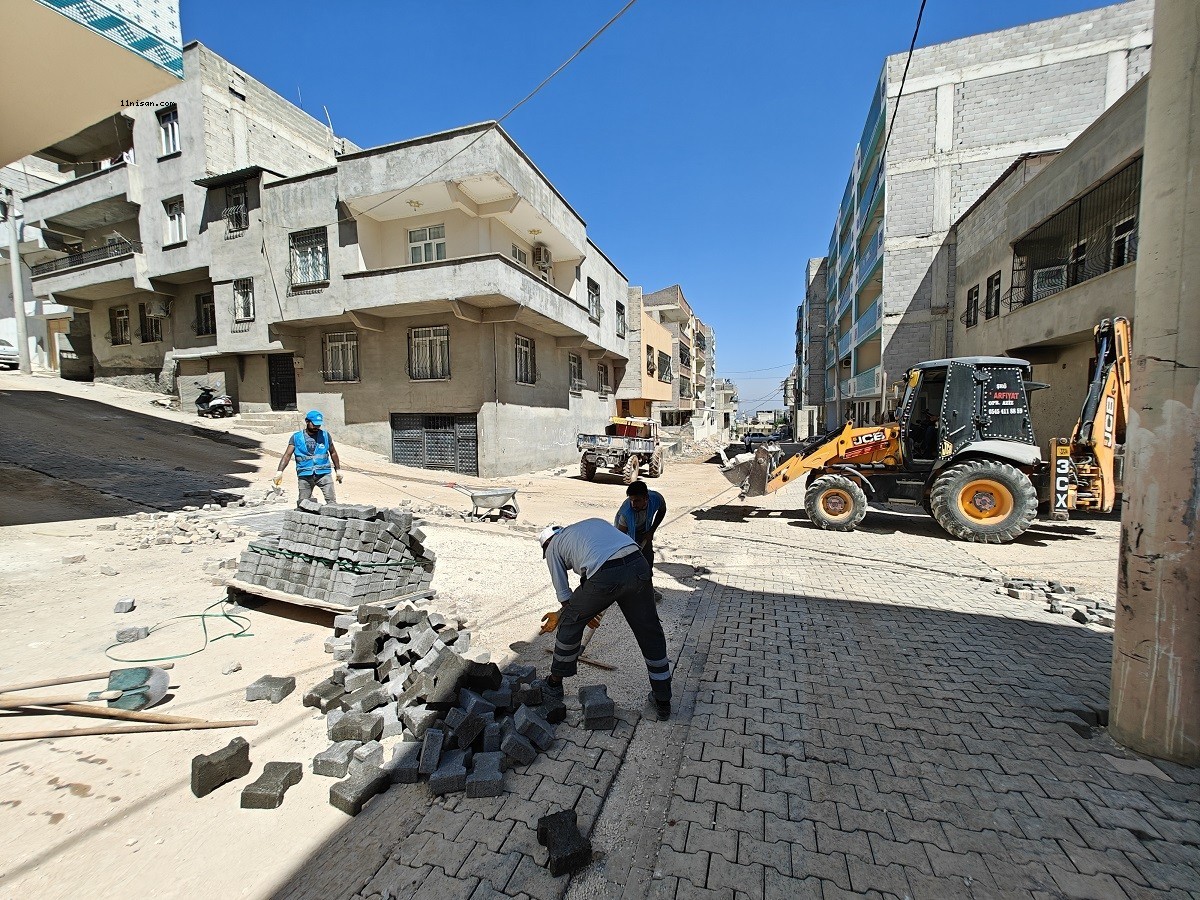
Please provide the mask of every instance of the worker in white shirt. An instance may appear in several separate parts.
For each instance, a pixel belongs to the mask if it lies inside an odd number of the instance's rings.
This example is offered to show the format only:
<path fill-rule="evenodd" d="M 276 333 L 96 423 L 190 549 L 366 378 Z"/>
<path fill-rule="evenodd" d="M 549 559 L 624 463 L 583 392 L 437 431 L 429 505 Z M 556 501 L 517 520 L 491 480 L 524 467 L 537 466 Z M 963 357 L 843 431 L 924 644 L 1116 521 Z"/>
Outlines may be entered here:
<path fill-rule="evenodd" d="M 654 600 L 650 568 L 637 543 L 606 521 L 594 517 L 565 527 L 549 526 L 538 536 L 555 591 L 562 608 L 543 617 L 544 631 L 556 630 L 554 657 L 544 691 L 552 700 L 563 697 L 563 678 L 575 676 L 585 628 L 614 603 L 618 605 L 635 636 L 647 666 L 653 701 L 660 721 L 670 716 L 671 670 L 665 638 Z M 568 570 L 580 576 L 580 585 L 572 592 L 568 580 Z"/>

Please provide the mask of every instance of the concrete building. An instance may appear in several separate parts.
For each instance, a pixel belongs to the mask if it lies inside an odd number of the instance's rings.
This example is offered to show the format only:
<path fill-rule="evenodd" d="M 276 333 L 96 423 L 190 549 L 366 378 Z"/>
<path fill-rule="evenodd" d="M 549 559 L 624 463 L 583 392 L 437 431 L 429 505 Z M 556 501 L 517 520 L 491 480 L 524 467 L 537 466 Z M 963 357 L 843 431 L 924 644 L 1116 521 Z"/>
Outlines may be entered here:
<path fill-rule="evenodd" d="M 1061 152 L 1023 156 L 1010 167 L 955 226 L 957 292 L 951 322 L 955 355 L 1011 355 L 1032 361 L 1035 379 L 1052 387 L 1032 395 L 1033 430 L 1041 442 L 1070 435 L 1079 414 L 1094 361 L 1093 326 L 1105 318 L 1134 316 L 1134 284 L 1138 246 L 1141 169 L 1149 78 L 1144 78 Z"/>
<path fill-rule="evenodd" d="M 715 381 L 716 357 L 716 332 L 695 314 L 678 284 L 643 296 L 643 306 L 651 317 L 666 329 L 671 338 L 670 366 L 672 393 L 670 400 L 655 404 L 654 412 L 666 434 L 684 440 L 701 441 L 717 435 L 721 431 L 715 395 L 711 389 Z M 661 359 L 658 365 L 658 377 L 663 378 Z"/>
<path fill-rule="evenodd" d="M 948 354 L 947 313 L 955 295 L 952 223 L 1021 155 L 1062 149 L 1150 69 L 1152 0 L 1134 1 L 917 49 L 912 57 L 902 98 L 899 89 L 907 52 L 888 56 L 871 103 L 830 239 L 827 256 L 825 421 L 840 421 L 849 409 L 859 422 L 880 421 L 885 413 L 884 392 L 915 362 Z"/>
<path fill-rule="evenodd" d="M 674 362 L 673 340 L 670 331 L 645 310 L 642 287 L 630 286 L 625 314 L 628 320 L 627 338 L 629 358 L 632 362 L 627 368 L 617 392 L 617 412 L 620 416 L 654 417 L 654 404 L 668 404 L 673 400 Z"/>
<path fill-rule="evenodd" d="M 0 165 L 6 165 L 90 128 L 112 134 L 112 123 L 104 118 L 116 115 L 124 104 L 136 103 L 177 83 L 183 76 L 178 0 L 8 0 L 3 6 L 4 50 L 0 63 Z M 47 65 L 51 58 L 64 64 Z"/>
<path fill-rule="evenodd" d="M 826 365 L 825 324 L 827 267 L 825 258 L 809 259 L 806 270 L 805 295 L 803 302 L 797 307 L 795 351 L 796 355 L 793 426 L 797 440 L 822 432 L 824 428 Z"/>
<path fill-rule="evenodd" d="M 736 384 L 727 379 L 715 382 L 714 388 L 719 419 L 720 428 L 727 433 L 733 428 L 736 419 L 739 399 Z"/>
<path fill-rule="evenodd" d="M 485 123 L 362 151 L 196 43 L 185 50 L 186 81 L 155 98 L 157 107 L 132 111 L 134 158 L 27 197 L 29 217 L 66 243 L 60 258 L 33 268 L 34 290 L 79 309 L 70 339 L 82 360 L 88 342 L 91 377 L 180 395 L 189 404 L 200 382 L 222 386 L 259 424 L 290 430 L 298 409 L 321 408 L 335 433 L 406 464 L 493 477 L 575 461 L 575 433 L 604 427 L 627 364 L 627 280 L 586 235 L 585 222 L 496 123 Z"/>

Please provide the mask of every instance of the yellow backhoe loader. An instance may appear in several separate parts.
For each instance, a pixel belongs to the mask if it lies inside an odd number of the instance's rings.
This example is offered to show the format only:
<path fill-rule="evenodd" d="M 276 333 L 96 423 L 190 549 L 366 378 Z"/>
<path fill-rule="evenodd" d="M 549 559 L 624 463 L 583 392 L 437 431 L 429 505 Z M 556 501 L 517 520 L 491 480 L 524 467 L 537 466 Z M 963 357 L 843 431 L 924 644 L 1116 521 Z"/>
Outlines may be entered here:
<path fill-rule="evenodd" d="M 1097 352 L 1096 367 L 1079 421 L 1071 437 L 1052 440 L 1050 447 L 1053 470 L 1044 462 L 1030 422 L 1029 394 L 1049 386 L 1031 381 L 1032 364 L 1016 358 L 979 356 L 936 360 L 915 365 L 907 372 L 895 422 L 856 428 L 852 423 L 802 444 L 800 451 L 781 463 L 778 447 L 760 447 L 753 455 L 745 454 L 722 466 L 723 473 L 749 497 L 772 493 L 796 481 L 806 481 L 805 508 L 812 523 L 829 530 L 851 531 L 864 519 L 869 502 L 921 505 L 951 536 L 973 542 L 1008 543 L 1027 531 L 1037 515 L 1040 494 L 1050 505 L 1052 518 L 1065 518 L 1070 511 L 1109 512 L 1113 507 L 1120 480 L 1125 418 L 1128 406 L 1130 323 L 1124 318 L 1102 321 L 1094 330 Z"/>

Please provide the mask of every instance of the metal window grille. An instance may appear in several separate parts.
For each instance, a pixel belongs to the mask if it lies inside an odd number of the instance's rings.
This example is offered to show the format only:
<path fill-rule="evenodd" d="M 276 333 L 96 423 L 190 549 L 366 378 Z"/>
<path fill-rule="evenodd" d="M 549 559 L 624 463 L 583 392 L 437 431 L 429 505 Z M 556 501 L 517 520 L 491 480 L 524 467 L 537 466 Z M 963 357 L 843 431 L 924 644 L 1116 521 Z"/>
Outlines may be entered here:
<path fill-rule="evenodd" d="M 979 286 L 975 285 L 967 291 L 966 308 L 964 312 L 960 317 L 960 321 L 964 322 L 967 328 L 973 327 L 978 323 L 979 313 Z"/>
<path fill-rule="evenodd" d="M 988 278 L 987 283 L 984 312 L 984 319 L 990 319 L 994 318 L 1000 314 L 1001 282 L 1001 272 L 996 272 Z"/>
<path fill-rule="evenodd" d="M 200 294 L 195 297 L 196 311 L 196 324 L 195 333 L 199 336 L 216 335 L 216 325 L 215 304 L 213 294 Z"/>
<path fill-rule="evenodd" d="M 1009 308 L 1035 302 L 1133 261 L 1137 258 L 1137 218 L 1140 201 L 1142 162 L 1139 158 L 1053 216 L 1015 243 L 1011 286 L 1007 295 Z"/>
<path fill-rule="evenodd" d="M 601 317 L 600 285 L 590 277 L 587 281 L 587 291 L 589 315 L 594 320 L 599 321 Z"/>
<path fill-rule="evenodd" d="M 233 282 L 234 300 L 234 316 L 235 322 L 252 322 L 255 318 L 255 309 L 253 285 L 253 279 L 237 279 Z"/>
<path fill-rule="evenodd" d="M 162 320 L 148 315 L 147 304 L 139 303 L 139 328 L 141 343 L 149 343 L 160 342 L 162 338 Z"/>
<path fill-rule="evenodd" d="M 326 228 L 315 228 L 290 235 L 291 256 L 290 277 L 292 286 L 305 285 L 326 282 L 329 277 L 328 242 Z"/>
<path fill-rule="evenodd" d="M 226 204 L 223 214 L 226 224 L 226 237 L 232 237 L 238 236 L 248 228 L 248 216 L 247 187 L 245 182 L 237 182 L 226 187 Z"/>
<path fill-rule="evenodd" d="M 616 337 L 625 337 L 627 328 L 626 317 L 626 310 L 624 305 L 618 302 L 616 305 Z"/>
<path fill-rule="evenodd" d="M 517 383 L 528 384 L 534 384 L 537 378 L 535 348 L 535 341 L 519 335 L 515 339 L 515 375 Z"/>
<path fill-rule="evenodd" d="M 598 390 L 601 395 L 610 393 L 609 374 L 609 367 L 605 364 L 599 364 L 597 368 L 598 378 Z"/>
<path fill-rule="evenodd" d="M 670 355 L 659 350 L 658 355 L 658 379 L 663 382 L 668 383 L 673 380 L 673 374 L 672 359 Z"/>
<path fill-rule="evenodd" d="M 124 306 L 110 308 L 109 312 L 110 318 L 110 333 L 112 346 L 127 345 L 131 343 L 129 308 Z"/>
<path fill-rule="evenodd" d="M 578 354 L 568 353 L 570 390 L 577 393 L 582 391 L 584 387 L 582 360 Z"/>
<path fill-rule="evenodd" d="M 360 381 L 358 336 L 356 332 L 337 332 L 324 335 L 324 360 L 323 376 L 325 382 L 355 382 Z"/>
<path fill-rule="evenodd" d="M 408 347 L 409 351 L 409 377 L 413 380 L 435 380 L 450 378 L 449 333 L 449 326 L 429 326 L 409 329 Z"/>

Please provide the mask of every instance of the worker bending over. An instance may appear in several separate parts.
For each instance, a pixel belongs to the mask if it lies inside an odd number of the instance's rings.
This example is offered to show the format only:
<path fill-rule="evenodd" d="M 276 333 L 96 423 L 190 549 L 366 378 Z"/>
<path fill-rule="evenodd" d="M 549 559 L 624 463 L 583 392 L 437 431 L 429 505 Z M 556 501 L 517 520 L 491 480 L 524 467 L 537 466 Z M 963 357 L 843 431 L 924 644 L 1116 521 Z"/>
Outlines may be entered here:
<path fill-rule="evenodd" d="M 293 434 L 279 464 L 274 481 L 275 486 L 282 486 L 283 474 L 294 454 L 298 481 L 298 503 L 312 498 L 314 489 L 320 489 L 325 503 L 336 503 L 334 479 L 341 484 L 340 461 L 331 435 L 323 429 L 323 414 L 313 409 L 306 416 L 304 429 Z"/>
<path fill-rule="evenodd" d="M 630 536 L 640 548 L 653 574 L 654 554 L 653 539 L 657 529 L 665 518 L 667 511 L 666 503 L 661 493 L 649 490 L 644 481 L 638 480 L 631 483 L 626 489 L 627 499 L 617 512 L 614 521 L 615 527 Z M 655 589 L 654 594 L 656 602 L 661 600 L 661 594 Z"/>
<path fill-rule="evenodd" d="M 556 629 L 556 640 L 551 672 L 546 681 L 545 692 L 549 698 L 561 700 L 563 693 L 562 678 L 575 676 L 585 628 L 614 603 L 618 605 L 635 636 L 647 666 L 653 701 L 660 721 L 670 716 L 671 672 L 664 635 L 654 602 L 650 568 L 638 545 L 628 536 L 601 519 L 591 518 L 566 527 L 549 526 L 538 537 L 562 610 L 543 617 L 548 629 Z M 573 591 L 569 587 L 568 570 L 580 576 L 580 585 Z"/>

